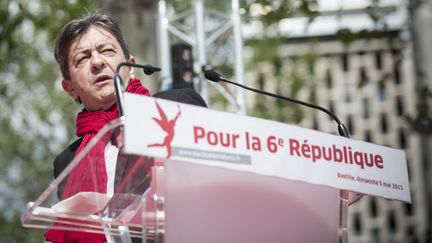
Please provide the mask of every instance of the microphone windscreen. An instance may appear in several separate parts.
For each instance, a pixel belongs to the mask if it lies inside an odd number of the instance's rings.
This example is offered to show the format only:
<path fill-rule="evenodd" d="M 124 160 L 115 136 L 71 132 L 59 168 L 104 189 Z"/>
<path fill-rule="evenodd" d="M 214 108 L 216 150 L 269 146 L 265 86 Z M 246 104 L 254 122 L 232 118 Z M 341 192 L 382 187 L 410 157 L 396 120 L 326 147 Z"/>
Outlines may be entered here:
<path fill-rule="evenodd" d="M 151 75 L 156 72 L 160 72 L 161 70 L 160 68 L 149 65 L 144 65 L 142 66 L 143 72 L 147 75 Z"/>
<path fill-rule="evenodd" d="M 205 70 L 204 73 L 205 78 L 211 81 L 215 82 L 219 82 L 221 75 L 215 71 L 213 70 Z"/>

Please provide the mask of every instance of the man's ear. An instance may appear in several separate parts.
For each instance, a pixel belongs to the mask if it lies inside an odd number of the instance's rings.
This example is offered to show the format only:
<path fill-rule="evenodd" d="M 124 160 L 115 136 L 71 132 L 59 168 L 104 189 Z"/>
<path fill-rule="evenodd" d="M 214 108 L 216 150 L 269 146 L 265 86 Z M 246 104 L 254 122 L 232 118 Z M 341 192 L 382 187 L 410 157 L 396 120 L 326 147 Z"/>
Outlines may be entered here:
<path fill-rule="evenodd" d="M 63 79 L 62 82 L 62 86 L 65 91 L 75 100 L 79 98 L 74 89 L 72 85 L 70 80 Z"/>
<path fill-rule="evenodd" d="M 134 67 L 130 67 L 129 72 L 130 79 L 136 78 L 135 77 L 135 73 L 134 75 L 135 69 Z M 136 62 L 136 58 L 134 56 L 130 56 L 129 61 L 131 63 L 135 64 Z"/>

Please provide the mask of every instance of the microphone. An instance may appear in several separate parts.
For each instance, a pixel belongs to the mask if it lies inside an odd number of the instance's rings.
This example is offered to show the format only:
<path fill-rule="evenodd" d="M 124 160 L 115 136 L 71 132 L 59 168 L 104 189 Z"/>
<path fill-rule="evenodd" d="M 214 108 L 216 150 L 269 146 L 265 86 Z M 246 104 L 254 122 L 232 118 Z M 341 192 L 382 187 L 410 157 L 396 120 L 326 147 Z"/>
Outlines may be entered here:
<path fill-rule="evenodd" d="M 141 68 L 142 68 L 144 73 L 147 75 L 151 75 L 155 73 L 161 71 L 161 68 L 152 66 L 153 65 L 144 65 L 127 62 L 122 62 L 117 66 L 114 78 L 114 82 L 116 95 L 117 99 L 117 104 L 120 117 L 124 116 L 123 107 L 123 100 L 122 85 L 122 81 L 120 76 L 119 73 L 121 67 L 126 66 Z"/>
<path fill-rule="evenodd" d="M 143 72 L 147 75 L 151 75 L 155 73 L 156 72 L 160 72 L 161 70 L 161 68 L 152 66 L 150 65 L 144 65 L 140 68 L 143 68 Z"/>
<path fill-rule="evenodd" d="M 345 137 L 350 138 L 350 135 L 344 124 L 342 123 L 336 115 L 325 108 L 320 106 L 295 99 L 264 91 L 249 87 L 223 78 L 220 74 L 215 71 L 211 69 L 206 69 L 208 70 L 204 70 L 204 76 L 209 80 L 215 82 L 223 81 L 240 87 L 250 91 L 280 99 L 284 100 L 298 104 L 309 107 L 310 108 L 319 110 L 325 113 L 331 117 L 338 125 L 338 131 L 341 136 Z"/>
<path fill-rule="evenodd" d="M 121 62 L 117 67 L 116 72 L 119 73 L 120 68 L 124 66 L 129 66 L 133 67 L 142 68 L 144 73 L 147 75 L 151 75 L 157 72 L 161 71 L 161 68 L 146 64 L 146 65 L 132 63 L 126 62 Z"/>

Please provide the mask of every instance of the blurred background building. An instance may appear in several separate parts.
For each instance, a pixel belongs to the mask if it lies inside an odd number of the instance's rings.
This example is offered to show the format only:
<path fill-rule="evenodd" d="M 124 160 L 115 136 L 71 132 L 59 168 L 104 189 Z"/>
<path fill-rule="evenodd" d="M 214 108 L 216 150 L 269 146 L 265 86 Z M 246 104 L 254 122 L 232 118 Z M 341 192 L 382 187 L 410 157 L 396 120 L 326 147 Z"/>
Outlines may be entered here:
<path fill-rule="evenodd" d="M 431 196 L 430 135 L 431 129 L 430 114 L 422 114 L 421 106 L 430 101 L 430 95 L 419 95 L 429 89 L 431 84 L 431 51 L 429 45 L 431 38 L 431 2 L 396 1 L 377 1 L 374 8 L 370 7 L 373 1 L 320 1 L 318 14 L 311 23 L 308 18 L 303 16 L 284 19 L 279 23 L 278 29 L 285 39 L 280 51 L 280 69 L 288 73 L 299 73 L 308 83 L 298 92 L 298 97 L 329 108 L 346 124 L 353 138 L 405 150 L 407 156 L 411 189 L 413 202 L 410 204 L 367 196 L 349 209 L 349 242 L 431 242 Z M 301 122 L 303 126 L 326 132 L 335 133 L 336 123 L 325 114 L 317 112 L 309 112 Z M 268 83 L 267 87 L 281 94 L 290 94 L 293 87 L 287 84 L 276 84 L 271 67 L 265 64 L 259 76 Z M 371 18 L 372 14 L 379 15 L 379 20 Z"/>
<path fill-rule="evenodd" d="M 430 147 L 431 121 L 429 115 L 422 110 L 430 104 L 432 53 L 429 46 L 431 42 L 432 7 L 431 2 L 389 0 L 387 1 L 375 1 L 376 5 L 372 9 L 373 1 L 319 1 L 319 13 L 311 23 L 308 17 L 302 16 L 283 19 L 279 23 L 277 31 L 284 37 L 284 44 L 279 48 L 280 62 L 277 66 L 266 64 L 261 65 L 261 71 L 248 74 L 250 79 L 259 76 L 256 85 L 283 95 L 293 94 L 300 98 L 329 108 L 346 124 L 353 138 L 405 150 L 408 162 L 412 199 L 412 204 L 405 203 L 367 196 L 349 209 L 349 242 L 431 242 L 431 184 Z M 318 112 L 308 112 L 301 121 L 302 126 L 337 134 L 336 123 L 325 114 Z M 295 93 L 291 91 L 295 86 L 283 83 L 292 83 L 299 78 L 306 84 Z M 289 74 L 284 82 L 276 78 L 274 74 L 280 72 Z M 262 29 L 254 32 L 249 36 L 258 35 Z M 374 20 L 373 15 L 379 16 Z"/>

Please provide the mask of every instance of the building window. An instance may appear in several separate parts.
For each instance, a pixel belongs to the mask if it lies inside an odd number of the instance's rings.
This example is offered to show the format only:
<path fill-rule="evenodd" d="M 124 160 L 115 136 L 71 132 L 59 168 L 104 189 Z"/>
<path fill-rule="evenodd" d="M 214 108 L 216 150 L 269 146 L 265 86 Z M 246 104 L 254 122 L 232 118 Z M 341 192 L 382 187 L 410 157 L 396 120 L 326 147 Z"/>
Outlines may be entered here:
<path fill-rule="evenodd" d="M 354 122 L 351 115 L 348 115 L 346 119 L 347 119 L 347 128 L 349 133 L 352 134 L 354 133 L 354 128 L 355 130 L 354 123 Z"/>
<path fill-rule="evenodd" d="M 344 99 L 346 103 L 350 103 L 352 100 L 351 93 L 349 88 L 349 84 L 345 84 L 345 95 Z"/>
<path fill-rule="evenodd" d="M 401 82 L 400 66 L 399 64 L 395 64 L 393 70 L 394 80 L 395 84 L 400 84 Z"/>
<path fill-rule="evenodd" d="M 369 81 L 369 77 L 367 73 L 366 67 L 360 67 L 360 87 L 367 83 Z"/>
<path fill-rule="evenodd" d="M 368 77 L 366 68 L 363 65 L 361 68 L 360 66 L 359 77 L 359 87 L 362 87 L 368 83 L 369 79 Z"/>
<path fill-rule="evenodd" d="M 306 62 L 307 60 L 307 66 L 310 74 L 315 74 L 315 61 L 311 59 L 312 60 L 307 59 Z"/>
<path fill-rule="evenodd" d="M 325 77 L 327 88 L 330 89 L 333 87 L 333 79 L 332 74 L 330 69 L 327 69 L 326 72 L 326 77 Z"/>
<path fill-rule="evenodd" d="M 260 72 L 258 76 L 257 83 L 258 81 L 258 86 L 260 90 L 265 90 L 265 76 L 263 72 Z"/>
<path fill-rule="evenodd" d="M 370 116 L 370 108 L 369 99 L 365 98 L 362 101 L 363 118 L 368 119 Z"/>
<path fill-rule="evenodd" d="M 399 49 L 393 48 L 391 49 L 391 53 L 393 57 L 393 58 L 397 58 L 400 57 L 401 53 L 401 50 Z"/>
<path fill-rule="evenodd" d="M 411 183 L 412 180 L 412 176 L 411 167 L 409 166 L 407 167 L 408 177 L 408 178 Z M 407 158 L 407 164 L 409 165 L 410 163 L 410 162 Z M 428 168 L 426 167 L 422 167 L 425 168 L 425 171 L 428 171 L 426 169 Z"/>
<path fill-rule="evenodd" d="M 404 209 L 405 212 L 405 215 L 409 216 L 413 215 L 413 209 L 412 204 L 405 203 L 403 204 L 404 206 L 405 211 Z"/>
<path fill-rule="evenodd" d="M 374 197 L 372 197 L 370 198 L 369 209 L 371 217 L 375 218 L 376 217 L 378 216 L 378 212 L 376 200 Z"/>
<path fill-rule="evenodd" d="M 349 91 L 347 90 L 346 89 L 345 96 L 345 101 L 346 103 L 350 103 L 351 101 L 351 96 Z"/>
<path fill-rule="evenodd" d="M 373 143 L 371 142 L 373 142 L 372 135 L 370 130 L 366 130 L 364 136 L 364 140 L 367 142 Z"/>
<path fill-rule="evenodd" d="M 380 122 L 381 132 L 385 134 L 388 132 L 388 126 L 387 115 L 385 113 L 381 113 L 380 116 Z"/>
<path fill-rule="evenodd" d="M 408 227 L 407 225 L 406 232 L 406 237 L 405 242 L 420 242 L 417 239 L 415 230 L 414 226 L 410 225 Z"/>
<path fill-rule="evenodd" d="M 385 101 L 386 97 L 385 89 L 385 85 L 381 82 L 379 83 L 378 84 L 378 97 L 379 101 Z"/>
<path fill-rule="evenodd" d="M 319 124 L 316 116 L 313 116 L 313 129 L 315 130 L 319 130 Z"/>
<path fill-rule="evenodd" d="M 396 99 L 396 111 L 397 115 L 401 117 L 401 115 L 402 117 L 404 113 L 403 98 L 400 96 L 398 96 Z"/>
<path fill-rule="evenodd" d="M 382 52 L 380 51 L 376 51 L 375 54 L 375 65 L 376 69 L 381 70 L 383 65 L 382 64 Z"/>
<path fill-rule="evenodd" d="M 342 71 L 343 70 L 345 72 L 349 71 L 349 58 L 347 53 L 343 53 L 341 56 Z"/>
<path fill-rule="evenodd" d="M 359 214 L 360 213 L 355 213 L 353 216 L 353 226 L 354 234 L 357 235 L 361 235 L 362 233 L 362 229 L 363 231 L 362 226 L 361 218 Z"/>
<path fill-rule="evenodd" d="M 403 128 L 400 128 L 398 132 L 399 144 L 400 148 L 406 148 L 407 146 L 406 141 L 406 137 L 405 132 Z"/>
<path fill-rule="evenodd" d="M 329 106 L 329 111 L 334 114 L 337 112 L 335 112 L 334 101 L 332 100 L 329 101 L 329 105 L 328 108 Z M 329 117 L 330 120 L 333 120 L 331 119 L 333 118 Z"/>
<path fill-rule="evenodd" d="M 395 233 L 397 232 L 397 223 L 395 218 L 394 211 L 389 211 L 388 215 L 387 216 L 387 225 L 389 229 L 390 232 Z"/>
<path fill-rule="evenodd" d="M 381 243 L 382 241 L 380 239 L 380 230 L 378 228 L 374 228 L 373 230 L 372 228 L 371 239 L 371 243 Z"/>

